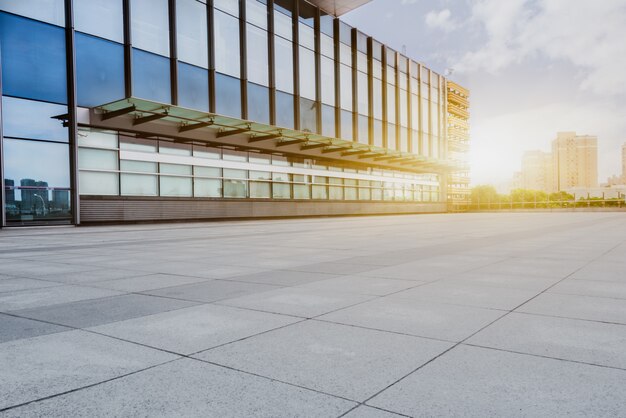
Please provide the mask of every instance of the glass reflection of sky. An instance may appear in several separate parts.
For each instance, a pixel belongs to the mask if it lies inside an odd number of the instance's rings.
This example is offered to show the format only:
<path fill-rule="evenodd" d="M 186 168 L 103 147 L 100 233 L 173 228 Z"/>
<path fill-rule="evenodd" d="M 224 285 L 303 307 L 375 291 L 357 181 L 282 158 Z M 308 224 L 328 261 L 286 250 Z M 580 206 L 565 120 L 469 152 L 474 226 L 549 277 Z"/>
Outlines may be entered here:
<path fill-rule="evenodd" d="M 55 119 L 51 117 L 67 113 L 67 106 L 21 99 L 3 96 L 2 99 L 2 110 L 4 115 L 3 119 L 4 123 L 3 128 L 5 137 L 12 137 L 36 139 L 42 139 L 52 141 L 68 142 L 68 130 L 62 126 L 62 121 Z"/>

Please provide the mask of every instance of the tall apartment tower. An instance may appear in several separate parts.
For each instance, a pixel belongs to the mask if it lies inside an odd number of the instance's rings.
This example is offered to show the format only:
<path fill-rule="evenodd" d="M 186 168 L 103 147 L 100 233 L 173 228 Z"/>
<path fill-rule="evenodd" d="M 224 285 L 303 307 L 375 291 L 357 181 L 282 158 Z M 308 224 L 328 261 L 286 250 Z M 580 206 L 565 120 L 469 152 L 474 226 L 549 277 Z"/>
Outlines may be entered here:
<path fill-rule="evenodd" d="M 551 153 L 536 150 L 525 152 L 522 159 L 521 184 L 523 189 L 538 190 L 549 192 L 555 191 L 554 184 L 554 170 L 553 157 Z"/>
<path fill-rule="evenodd" d="M 448 158 L 455 163 L 448 177 L 448 200 L 453 203 L 463 204 L 468 202 L 471 192 L 469 186 L 470 180 L 469 173 L 468 154 L 470 145 L 469 124 L 469 109 L 470 105 L 469 100 L 469 90 L 451 81 L 447 81 L 447 142 Z"/>
<path fill-rule="evenodd" d="M 597 137 L 585 135 L 578 135 L 574 132 L 559 132 L 556 139 L 552 143 L 555 189 L 558 190 L 565 190 L 573 188 L 591 188 L 598 187 L 598 174 Z"/>

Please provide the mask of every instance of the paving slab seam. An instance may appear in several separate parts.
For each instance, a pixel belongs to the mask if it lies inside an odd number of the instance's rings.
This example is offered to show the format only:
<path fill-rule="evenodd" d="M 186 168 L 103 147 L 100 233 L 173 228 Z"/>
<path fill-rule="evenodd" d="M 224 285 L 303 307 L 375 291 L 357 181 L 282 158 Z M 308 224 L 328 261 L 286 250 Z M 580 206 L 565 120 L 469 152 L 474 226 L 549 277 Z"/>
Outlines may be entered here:
<path fill-rule="evenodd" d="M 516 314 L 534 316 L 565 319 L 577 321 L 581 321 L 594 323 L 598 323 L 610 325 L 626 326 L 626 323 L 624 323 L 609 321 L 597 320 L 585 318 L 580 318 L 564 316 L 546 314 L 540 313 L 517 311 Z"/>

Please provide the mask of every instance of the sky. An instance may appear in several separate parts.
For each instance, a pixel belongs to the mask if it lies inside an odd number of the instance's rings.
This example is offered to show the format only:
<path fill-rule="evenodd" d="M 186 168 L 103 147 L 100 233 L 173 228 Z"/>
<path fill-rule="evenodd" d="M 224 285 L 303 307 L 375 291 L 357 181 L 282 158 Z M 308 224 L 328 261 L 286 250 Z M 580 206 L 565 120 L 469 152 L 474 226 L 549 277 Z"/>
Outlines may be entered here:
<path fill-rule="evenodd" d="M 598 136 L 599 181 L 604 182 L 610 175 L 621 174 L 621 145 L 626 142 L 626 0 L 375 0 L 343 16 L 342 20 L 399 51 L 405 48 L 408 56 L 443 74 L 447 69 L 452 69 L 451 79 L 470 89 L 472 184 L 505 184 L 520 167 L 524 150 L 549 150 L 557 132 L 568 131 Z"/>

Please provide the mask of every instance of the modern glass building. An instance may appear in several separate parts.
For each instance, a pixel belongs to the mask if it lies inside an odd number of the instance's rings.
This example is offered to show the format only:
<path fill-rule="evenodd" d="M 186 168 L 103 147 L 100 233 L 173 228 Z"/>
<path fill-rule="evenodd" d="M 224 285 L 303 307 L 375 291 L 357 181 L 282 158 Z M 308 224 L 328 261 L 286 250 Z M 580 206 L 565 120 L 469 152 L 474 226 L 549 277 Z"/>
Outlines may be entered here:
<path fill-rule="evenodd" d="M 446 79 L 431 70 L 341 21 L 337 16 L 367 1 L 361 0 L 39 0 L 0 0 L 0 58 L 1 84 L 0 177 L 2 181 L 2 225 L 179 220 L 222 218 L 436 212 L 446 211 L 446 184 L 453 162 L 448 156 Z"/>

